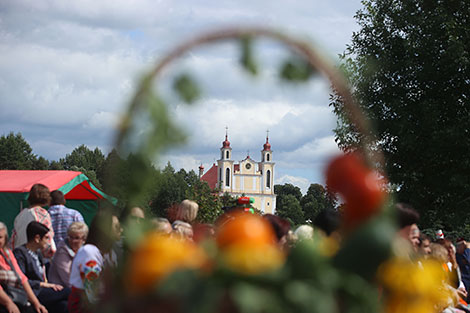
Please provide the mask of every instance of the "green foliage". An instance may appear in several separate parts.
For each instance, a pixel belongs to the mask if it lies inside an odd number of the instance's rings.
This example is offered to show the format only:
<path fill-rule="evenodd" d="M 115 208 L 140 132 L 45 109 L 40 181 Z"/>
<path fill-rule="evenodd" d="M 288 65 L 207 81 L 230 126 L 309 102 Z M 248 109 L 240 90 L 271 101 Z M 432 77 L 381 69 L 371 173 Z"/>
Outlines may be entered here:
<path fill-rule="evenodd" d="M 313 221 L 317 214 L 321 211 L 327 209 L 334 209 L 336 205 L 336 200 L 321 184 L 311 184 L 306 194 L 303 197 L 299 187 L 287 183 L 283 185 L 274 185 L 274 191 L 277 196 L 276 207 L 276 214 L 291 221 L 295 224 L 303 224 L 307 221 Z"/>
<path fill-rule="evenodd" d="M 412 204 L 421 214 L 421 225 L 425 228 L 432 228 L 435 224 L 442 225 L 445 230 L 463 229 L 470 220 L 470 161 L 467 155 L 470 150 L 469 132 L 470 128 L 470 112 L 467 105 L 470 94 L 470 16 L 470 2 L 465 0 L 445 1 L 366 0 L 363 9 L 355 14 L 361 30 L 355 32 L 343 58 L 343 68 L 348 74 L 356 98 L 375 126 L 373 149 L 380 148 L 385 154 L 385 169 L 391 183 L 398 186 L 397 194 L 398 200 Z M 335 138 L 343 150 L 353 149 L 361 144 L 362 136 L 347 118 L 349 112 L 344 108 L 342 100 L 338 95 L 333 95 L 330 102 L 339 119 Z"/>
<path fill-rule="evenodd" d="M 70 169 L 73 166 L 84 168 L 90 170 L 97 172 L 101 167 L 105 160 L 104 156 L 100 149 L 96 147 L 94 150 L 90 150 L 86 145 L 81 145 L 76 148 L 69 154 L 67 154 L 65 158 L 60 160 L 66 170 Z"/>
<path fill-rule="evenodd" d="M 197 181 L 191 186 L 188 199 L 190 199 L 198 203 L 199 207 L 197 218 L 197 221 L 201 223 L 214 223 L 217 218 L 223 213 L 222 208 L 222 198 L 218 196 L 218 194 L 213 192 L 205 181 L 200 181 L 198 178 Z"/>
<path fill-rule="evenodd" d="M 59 161 L 62 165 L 64 170 L 80 171 L 84 173 L 90 180 L 94 184 L 98 187 L 101 187 L 101 183 L 99 179 L 98 180 L 98 175 L 105 160 L 104 154 L 102 153 L 100 149 L 96 147 L 94 150 L 90 150 L 87 146 L 81 145 L 76 148 L 69 154 L 67 154 L 65 158 Z"/>
<path fill-rule="evenodd" d="M 240 62 L 244 69 L 248 72 L 253 75 L 256 75 L 258 72 L 258 68 L 255 60 L 253 54 L 252 42 L 252 38 L 248 36 L 246 36 L 240 40 L 241 42 L 241 48 L 242 54 L 240 60 Z"/>
<path fill-rule="evenodd" d="M 277 198 L 276 205 L 276 215 L 277 215 L 283 218 L 289 219 L 296 225 L 305 223 L 305 218 L 299 201 L 293 194 L 288 194 L 282 197 Z"/>
<path fill-rule="evenodd" d="M 49 169 L 52 170 L 64 170 L 63 165 L 60 161 L 54 161 L 54 160 L 50 162 Z"/>
<path fill-rule="evenodd" d="M 129 208 L 133 206 L 138 206 L 147 209 L 152 198 L 156 187 L 156 183 L 160 177 L 160 172 L 153 167 L 150 162 L 137 155 L 131 154 L 125 159 L 121 158 L 114 148 L 108 155 L 103 165 L 101 173 L 103 181 L 103 190 L 109 194 L 114 196 L 120 200 L 121 206 Z M 139 180 L 139 174 L 143 178 Z M 144 180 L 147 176 L 148 182 Z"/>
<path fill-rule="evenodd" d="M 318 213 L 324 210 L 331 210 L 335 208 L 335 199 L 322 185 L 318 184 L 311 184 L 306 194 L 302 198 L 300 202 L 306 220 L 313 221 Z"/>
<path fill-rule="evenodd" d="M 26 170 L 33 169 L 34 162 L 36 161 L 36 156 L 32 153 L 32 149 L 29 144 L 23 137 L 20 133 L 15 134 L 11 132 L 7 135 L 2 135 L 0 138 L 0 169 L 5 170 Z"/>
<path fill-rule="evenodd" d="M 33 161 L 33 169 L 36 170 L 48 170 L 50 166 L 50 162 L 43 157 L 41 156 L 36 158 Z"/>
<path fill-rule="evenodd" d="M 281 68 L 280 77 L 288 81 L 295 82 L 302 82 L 308 80 L 314 73 L 313 68 L 305 60 L 298 58 L 292 58 L 284 63 Z"/>
<path fill-rule="evenodd" d="M 302 195 L 300 188 L 291 184 L 287 183 L 286 184 L 280 185 L 278 185 L 280 184 L 274 185 L 274 193 L 276 194 L 278 198 L 281 197 L 281 198 L 287 195 L 292 195 L 299 201 L 301 201 Z"/>
<path fill-rule="evenodd" d="M 183 169 L 176 173 L 169 161 L 167 165 L 161 172 L 161 175 L 156 187 L 156 191 L 153 196 L 151 207 L 153 213 L 160 217 L 167 217 L 167 209 L 171 207 L 172 205 L 177 204 L 184 200 L 189 191 L 189 187 L 185 179 L 187 175 L 186 171 Z"/>
<path fill-rule="evenodd" d="M 369 281 L 374 279 L 378 266 L 390 257 L 392 253 L 391 246 L 393 239 L 396 235 L 396 229 L 390 218 L 382 215 L 369 221 L 349 236 L 343 244 L 341 249 L 334 257 L 333 262 L 337 267 L 352 273 L 356 273 L 365 279 Z"/>
<path fill-rule="evenodd" d="M 201 91 L 193 79 L 187 74 L 183 74 L 175 79 L 173 87 L 175 89 L 182 100 L 189 104 L 195 101 L 200 98 Z"/>
<path fill-rule="evenodd" d="M 224 192 L 222 196 L 220 196 L 220 200 L 221 200 L 222 207 L 227 207 L 235 205 L 235 204 L 237 200 L 235 197 L 231 196 L 228 192 Z"/>

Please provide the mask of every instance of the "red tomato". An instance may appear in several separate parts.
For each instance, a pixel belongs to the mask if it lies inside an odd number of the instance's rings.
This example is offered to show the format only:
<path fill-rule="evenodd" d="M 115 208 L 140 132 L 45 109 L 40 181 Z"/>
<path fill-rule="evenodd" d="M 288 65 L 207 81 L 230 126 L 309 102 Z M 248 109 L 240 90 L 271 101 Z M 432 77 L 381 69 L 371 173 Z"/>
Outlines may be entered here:
<path fill-rule="evenodd" d="M 382 188 L 380 180 L 377 174 L 367 167 L 363 159 L 357 154 L 352 153 L 336 157 L 329 165 L 326 172 L 327 184 L 332 191 L 337 192 L 342 195 L 345 201 L 344 218 L 344 223 L 347 228 L 351 228 L 366 220 L 378 212 L 385 198 L 386 194 Z"/>

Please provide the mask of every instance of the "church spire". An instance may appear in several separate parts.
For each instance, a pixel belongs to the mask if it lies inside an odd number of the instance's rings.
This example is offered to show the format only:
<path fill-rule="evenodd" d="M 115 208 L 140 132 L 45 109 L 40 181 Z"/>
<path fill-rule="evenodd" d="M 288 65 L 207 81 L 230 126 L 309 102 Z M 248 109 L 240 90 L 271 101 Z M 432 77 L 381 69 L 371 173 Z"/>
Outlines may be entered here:
<path fill-rule="evenodd" d="M 266 142 L 263 146 L 263 150 L 266 151 L 271 151 L 271 146 L 269 142 L 269 130 L 267 130 Z"/>
<path fill-rule="evenodd" d="M 225 141 L 223 141 L 222 146 L 222 148 L 230 148 L 230 142 L 228 140 L 228 127 L 226 127 L 226 130 Z"/>

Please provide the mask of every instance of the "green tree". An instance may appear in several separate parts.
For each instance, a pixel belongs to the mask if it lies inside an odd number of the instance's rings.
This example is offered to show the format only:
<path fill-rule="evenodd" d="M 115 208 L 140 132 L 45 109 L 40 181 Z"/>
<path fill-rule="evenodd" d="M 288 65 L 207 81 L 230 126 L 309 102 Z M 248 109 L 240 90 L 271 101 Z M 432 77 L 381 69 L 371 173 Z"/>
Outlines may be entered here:
<path fill-rule="evenodd" d="M 192 200 L 199 204 L 199 208 L 197 216 L 197 221 L 203 223 L 214 223 L 217 218 L 223 213 L 222 208 L 222 197 L 212 191 L 207 183 L 208 182 L 197 180 L 191 187 L 187 198 Z"/>
<path fill-rule="evenodd" d="M 101 187 L 101 183 L 97 175 L 100 171 L 105 161 L 105 156 L 97 146 L 94 150 L 90 150 L 86 145 L 81 145 L 76 148 L 69 154 L 67 154 L 65 158 L 60 160 L 60 162 L 65 170 L 69 170 L 80 171 L 84 173 L 96 186 Z"/>
<path fill-rule="evenodd" d="M 291 184 L 287 183 L 286 184 L 280 185 L 279 184 L 275 185 L 274 186 L 274 192 L 277 196 L 278 198 L 281 197 L 288 195 L 292 195 L 299 201 L 301 201 L 302 195 L 300 188 Z"/>
<path fill-rule="evenodd" d="M 0 138 L 0 169 L 5 170 L 28 170 L 33 169 L 33 165 L 37 157 L 32 153 L 32 149 L 28 142 L 24 139 L 21 133 L 13 134 L 15 133 L 11 132 L 7 135 L 2 135 Z"/>
<path fill-rule="evenodd" d="M 47 170 L 50 168 L 50 164 L 48 160 L 41 156 L 35 158 L 32 163 L 32 168 L 35 170 Z"/>
<path fill-rule="evenodd" d="M 125 159 L 120 156 L 114 148 L 108 155 L 98 173 L 100 178 L 103 182 L 103 190 L 107 193 L 114 196 L 119 199 L 121 207 L 127 207 L 138 206 L 148 209 L 157 189 L 157 185 L 161 178 L 161 174 L 150 162 L 137 155 L 131 154 Z M 149 179 L 143 180 L 142 176 Z"/>
<path fill-rule="evenodd" d="M 186 198 L 186 196 L 189 191 L 189 186 L 185 180 L 187 173 L 183 170 L 181 170 L 177 173 L 169 161 L 166 166 L 161 172 L 161 176 L 157 184 L 156 192 L 152 200 L 151 210 L 158 216 L 166 217 L 168 212 L 167 211 L 171 206 L 179 203 Z"/>
<path fill-rule="evenodd" d="M 51 161 L 49 165 L 49 170 L 64 170 L 62 163 L 59 161 Z"/>
<path fill-rule="evenodd" d="M 470 2 L 466 0 L 438 1 L 414 0 L 365 0 L 363 8 L 355 15 L 361 29 L 353 34 L 352 40 L 343 57 L 343 67 L 349 75 L 355 97 L 374 126 L 375 145 L 385 153 L 385 169 L 391 183 L 397 186 L 397 199 L 412 204 L 422 213 L 422 226 L 429 227 L 436 223 L 449 228 L 463 227 L 470 219 L 470 160 L 467 155 L 470 150 L 470 112 L 468 102 L 470 98 Z M 346 118 L 347 114 L 340 97 L 333 95 L 330 100 L 339 119 L 335 132 L 338 145 L 345 150 L 352 149 L 360 143 L 362 139 L 355 126 Z"/>
<path fill-rule="evenodd" d="M 292 194 L 289 194 L 282 197 L 276 201 L 276 212 L 275 214 L 281 217 L 289 220 L 296 225 L 305 223 L 305 220 L 299 200 Z"/>
<path fill-rule="evenodd" d="M 323 210 L 335 208 L 335 198 L 320 184 L 311 184 L 306 194 L 302 198 L 300 202 L 306 220 L 313 221 L 318 213 Z"/>

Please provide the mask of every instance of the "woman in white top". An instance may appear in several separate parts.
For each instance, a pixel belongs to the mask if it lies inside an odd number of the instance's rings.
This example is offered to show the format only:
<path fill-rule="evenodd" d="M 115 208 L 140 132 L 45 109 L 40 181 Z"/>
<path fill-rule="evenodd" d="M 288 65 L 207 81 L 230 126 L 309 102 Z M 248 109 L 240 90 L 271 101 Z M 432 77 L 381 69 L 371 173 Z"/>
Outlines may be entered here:
<path fill-rule="evenodd" d="M 68 307 L 70 313 L 86 312 L 90 312 L 90 304 L 97 302 L 103 286 L 100 278 L 102 275 L 103 270 L 106 266 L 105 255 L 111 252 L 115 237 L 112 226 L 113 216 L 111 213 L 105 210 L 101 210 L 96 215 L 91 223 L 87 240 L 85 245 L 79 249 L 72 263 L 71 272 L 69 282 L 72 289 L 69 299 Z"/>

